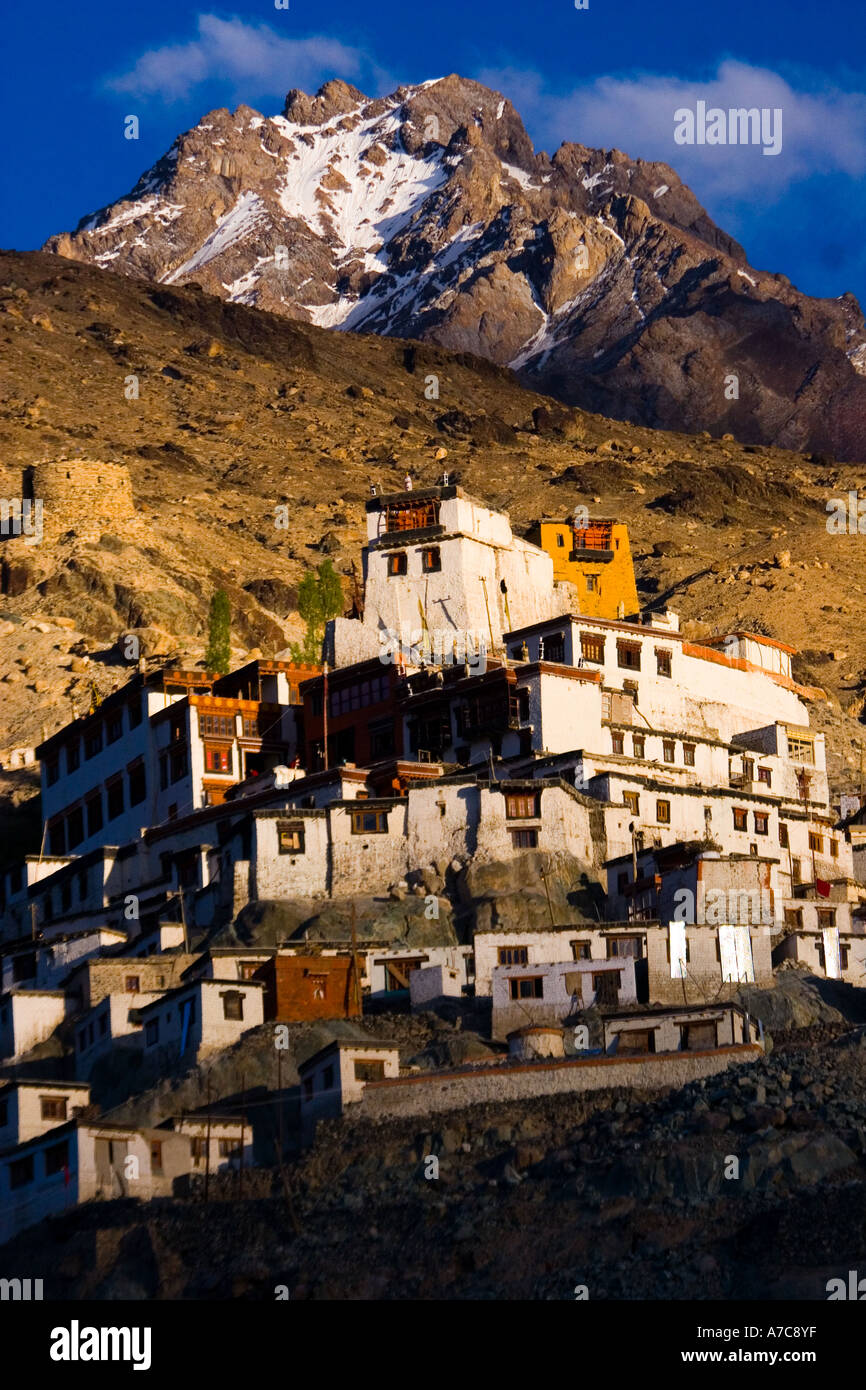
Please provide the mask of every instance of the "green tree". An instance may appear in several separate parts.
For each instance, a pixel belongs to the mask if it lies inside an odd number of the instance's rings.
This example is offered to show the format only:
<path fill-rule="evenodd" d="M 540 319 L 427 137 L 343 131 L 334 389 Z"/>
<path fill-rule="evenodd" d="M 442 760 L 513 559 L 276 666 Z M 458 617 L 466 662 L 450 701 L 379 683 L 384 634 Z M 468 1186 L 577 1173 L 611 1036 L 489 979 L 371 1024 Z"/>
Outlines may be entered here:
<path fill-rule="evenodd" d="M 209 612 L 209 638 L 205 661 L 207 671 L 222 674 L 229 673 L 231 662 L 230 644 L 231 636 L 231 611 L 228 597 L 225 591 L 221 589 L 215 592 L 211 600 Z"/>
<path fill-rule="evenodd" d="M 321 658 L 321 647 L 326 623 L 341 613 L 344 605 L 344 599 L 341 581 L 329 559 L 324 559 L 316 571 L 307 571 L 298 588 L 298 611 L 307 628 L 302 643 L 293 643 L 290 648 L 292 660 L 305 663 L 317 663 Z"/>

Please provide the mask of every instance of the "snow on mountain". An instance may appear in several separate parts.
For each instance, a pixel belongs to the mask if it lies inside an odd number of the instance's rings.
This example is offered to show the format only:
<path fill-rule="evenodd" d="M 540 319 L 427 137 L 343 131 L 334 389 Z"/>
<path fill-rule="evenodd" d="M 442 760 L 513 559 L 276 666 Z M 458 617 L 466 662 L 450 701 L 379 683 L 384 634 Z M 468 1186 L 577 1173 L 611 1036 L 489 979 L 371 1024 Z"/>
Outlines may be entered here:
<path fill-rule="evenodd" d="M 125 198 L 83 219 L 75 232 L 52 237 L 45 249 L 172 287 L 195 280 L 210 294 L 331 328 L 425 339 L 509 365 L 534 387 L 604 413 L 664 427 L 715 430 L 801 449 L 815 442 L 849 456 L 866 455 L 866 325 L 854 298 L 810 301 L 781 277 L 753 270 L 738 243 L 717 227 L 670 166 L 567 142 L 552 157 L 535 151 L 511 102 L 480 84 L 451 75 L 372 100 L 344 82 L 329 82 L 314 96 L 290 91 L 282 114 L 268 117 L 247 107 L 216 110 L 180 137 Z M 720 384 L 731 371 L 742 381 L 738 401 L 729 402 Z"/>

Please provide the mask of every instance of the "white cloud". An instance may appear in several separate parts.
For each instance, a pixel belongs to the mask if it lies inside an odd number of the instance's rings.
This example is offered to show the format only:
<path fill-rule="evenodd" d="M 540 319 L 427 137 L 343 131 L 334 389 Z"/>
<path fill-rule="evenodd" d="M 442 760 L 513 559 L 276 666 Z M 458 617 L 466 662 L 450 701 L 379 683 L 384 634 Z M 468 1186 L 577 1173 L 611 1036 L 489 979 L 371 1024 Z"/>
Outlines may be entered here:
<path fill-rule="evenodd" d="M 284 94 L 288 88 L 316 86 L 329 77 L 355 78 L 364 63 L 364 55 L 336 40 L 321 36 L 301 39 L 285 38 L 266 24 L 251 25 L 237 19 L 225 20 L 206 14 L 198 16 L 198 37 L 188 41 L 145 51 L 130 70 L 105 84 L 113 91 L 139 97 L 160 97 L 168 102 L 186 98 L 196 86 L 211 80 L 230 85 L 236 99 L 249 100 L 252 95 Z"/>
<path fill-rule="evenodd" d="M 506 68 L 479 73 L 479 79 L 510 96 L 538 141 L 552 149 L 564 140 L 608 149 L 617 147 L 633 157 L 666 161 L 705 198 L 712 195 L 732 198 L 778 197 L 795 182 L 816 174 L 837 173 L 854 179 L 866 175 L 866 93 L 817 86 L 805 76 L 797 88 L 778 73 L 730 59 L 720 63 L 714 76 L 702 82 L 655 74 L 637 74 L 624 78 L 603 76 L 564 95 L 547 92 L 538 73 Z M 764 157 L 759 146 L 687 146 L 674 143 L 674 111 L 683 107 L 694 110 L 698 100 L 725 110 L 742 107 L 781 109 L 783 141 L 778 157 Z"/>

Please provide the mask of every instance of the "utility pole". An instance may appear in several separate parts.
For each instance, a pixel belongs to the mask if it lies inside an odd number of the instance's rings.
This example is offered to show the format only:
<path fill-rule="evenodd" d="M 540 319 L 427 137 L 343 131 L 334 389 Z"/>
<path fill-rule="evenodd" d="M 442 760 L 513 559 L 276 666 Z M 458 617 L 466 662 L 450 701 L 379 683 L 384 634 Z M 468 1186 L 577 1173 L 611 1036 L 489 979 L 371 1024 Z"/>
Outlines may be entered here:
<path fill-rule="evenodd" d="M 204 1193 L 204 1201 L 207 1205 L 209 1194 L 210 1154 L 211 1132 L 211 1108 L 210 1104 L 211 1086 L 210 1075 L 208 1074 L 207 1082 L 206 1097 L 207 1114 L 206 1121 L 206 1159 Z"/>
<path fill-rule="evenodd" d="M 242 1072 L 241 1079 L 241 1124 L 240 1147 L 239 1184 L 238 1191 L 239 1200 L 243 1200 L 244 1157 L 245 1104 L 245 1077 Z"/>
<path fill-rule="evenodd" d="M 323 663 L 323 754 L 324 770 L 328 770 L 328 683 L 327 679 L 328 673 L 328 664 L 326 660 Z"/>
<path fill-rule="evenodd" d="M 538 871 L 544 885 L 547 902 L 551 925 L 555 930 L 555 921 L 549 889 L 548 880 L 549 864 L 547 869 L 543 868 Z"/>
<path fill-rule="evenodd" d="M 356 906 L 353 898 L 351 908 L 351 939 L 352 949 L 353 1003 L 358 1015 L 362 1013 L 360 981 L 357 952 L 356 913 Z"/>
<path fill-rule="evenodd" d="M 481 583 L 483 588 L 491 645 L 491 653 L 495 645 L 494 641 L 491 617 L 486 584 L 486 577 L 480 576 Z"/>

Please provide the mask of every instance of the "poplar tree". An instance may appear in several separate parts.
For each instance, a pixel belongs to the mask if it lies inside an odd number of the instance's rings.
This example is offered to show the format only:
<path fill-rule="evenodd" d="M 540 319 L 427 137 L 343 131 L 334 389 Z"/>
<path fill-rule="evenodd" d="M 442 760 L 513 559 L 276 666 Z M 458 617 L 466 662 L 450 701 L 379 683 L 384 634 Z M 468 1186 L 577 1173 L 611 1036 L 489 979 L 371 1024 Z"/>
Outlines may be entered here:
<path fill-rule="evenodd" d="M 225 591 L 221 589 L 215 592 L 211 600 L 209 612 L 209 636 L 205 662 L 207 671 L 222 674 L 229 673 L 231 662 L 230 644 L 231 634 L 231 611 L 228 597 Z"/>
<path fill-rule="evenodd" d="M 290 650 L 294 661 L 310 664 L 318 663 L 321 657 L 321 647 L 326 623 L 341 613 L 344 605 L 342 585 L 330 559 L 324 559 L 316 571 L 307 571 L 298 588 L 298 611 L 306 626 L 303 642 L 292 644 Z"/>

